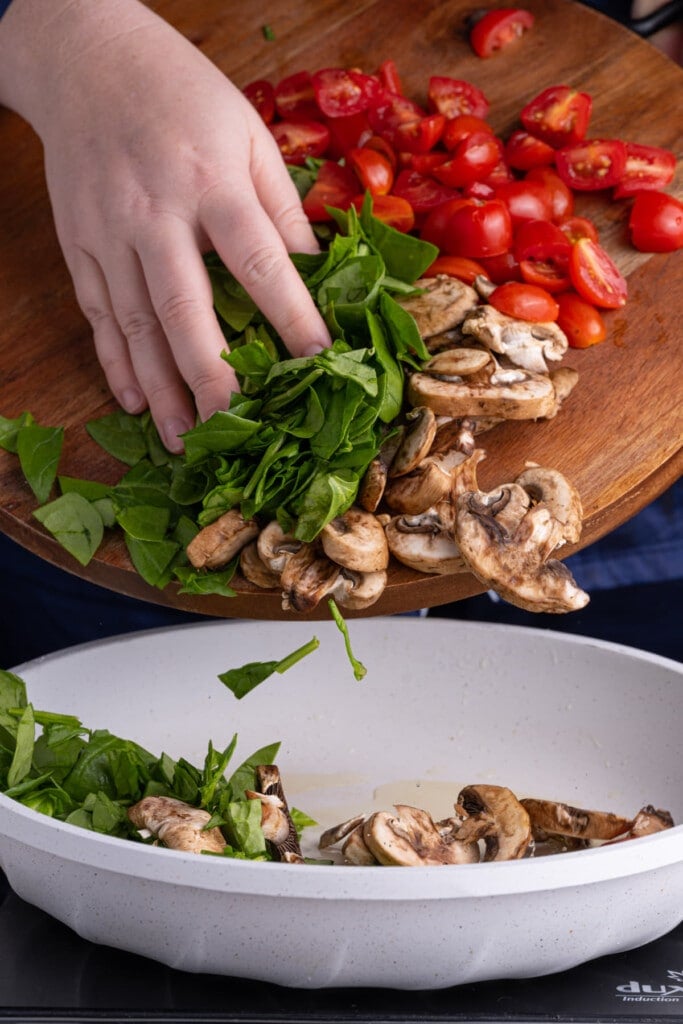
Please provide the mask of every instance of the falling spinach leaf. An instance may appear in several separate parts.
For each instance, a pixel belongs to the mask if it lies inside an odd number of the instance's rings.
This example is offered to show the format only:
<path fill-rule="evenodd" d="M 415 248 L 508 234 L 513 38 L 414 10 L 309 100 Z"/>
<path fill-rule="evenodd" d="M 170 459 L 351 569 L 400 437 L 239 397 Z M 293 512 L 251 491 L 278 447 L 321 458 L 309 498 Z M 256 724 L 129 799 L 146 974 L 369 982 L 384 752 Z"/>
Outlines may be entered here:
<path fill-rule="evenodd" d="M 304 657 L 318 649 L 319 641 L 314 637 L 307 643 L 279 661 L 255 662 L 246 664 L 236 669 L 231 669 L 217 676 L 237 699 L 241 699 L 248 693 L 275 672 L 282 674 Z"/>
<path fill-rule="evenodd" d="M 363 664 L 355 658 L 351 646 L 350 638 L 347 625 L 334 600 L 331 597 L 328 601 L 328 605 L 333 618 L 337 626 L 343 635 L 347 655 L 353 669 L 356 680 L 360 680 L 365 677 L 367 670 Z"/>

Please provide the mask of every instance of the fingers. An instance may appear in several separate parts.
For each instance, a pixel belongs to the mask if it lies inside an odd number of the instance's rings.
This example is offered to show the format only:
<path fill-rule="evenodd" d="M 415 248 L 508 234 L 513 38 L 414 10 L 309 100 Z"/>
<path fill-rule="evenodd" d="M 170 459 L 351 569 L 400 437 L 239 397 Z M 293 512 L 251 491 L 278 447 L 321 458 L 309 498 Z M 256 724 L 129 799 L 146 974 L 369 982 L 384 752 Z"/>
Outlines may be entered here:
<path fill-rule="evenodd" d="M 316 251 L 315 242 L 310 243 L 310 227 L 299 219 L 297 205 L 280 185 L 272 188 L 272 194 L 267 201 L 270 213 L 262 206 L 250 182 L 233 183 L 229 189 L 215 188 L 204 196 L 200 208 L 201 223 L 220 256 L 282 338 L 293 356 L 312 354 L 329 345 L 330 339 L 326 326 L 298 272 L 289 258 L 288 246 L 299 251 Z"/>
<path fill-rule="evenodd" d="M 269 132 L 263 132 L 263 138 L 259 134 L 258 145 L 252 160 L 252 180 L 261 204 L 275 226 L 289 253 L 303 252 L 314 253 L 319 251 L 319 245 L 308 219 L 303 209 L 297 190 L 287 169 L 275 141 Z"/>

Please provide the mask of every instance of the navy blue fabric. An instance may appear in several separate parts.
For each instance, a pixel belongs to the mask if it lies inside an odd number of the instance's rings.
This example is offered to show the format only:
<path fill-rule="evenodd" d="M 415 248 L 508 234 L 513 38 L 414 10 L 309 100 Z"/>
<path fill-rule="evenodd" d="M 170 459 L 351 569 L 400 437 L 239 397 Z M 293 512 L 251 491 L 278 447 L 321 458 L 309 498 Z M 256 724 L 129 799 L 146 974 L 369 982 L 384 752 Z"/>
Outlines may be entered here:
<path fill-rule="evenodd" d="M 0 0 L 0 19 L 2 17 L 9 7 L 12 1 L 13 0 Z"/>

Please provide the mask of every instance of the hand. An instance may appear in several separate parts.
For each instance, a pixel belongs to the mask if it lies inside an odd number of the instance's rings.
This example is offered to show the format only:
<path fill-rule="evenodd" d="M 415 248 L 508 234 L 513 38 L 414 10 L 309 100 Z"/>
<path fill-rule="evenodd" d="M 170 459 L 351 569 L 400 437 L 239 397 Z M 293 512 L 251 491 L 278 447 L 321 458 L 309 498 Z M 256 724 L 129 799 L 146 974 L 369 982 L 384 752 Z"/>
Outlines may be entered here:
<path fill-rule="evenodd" d="M 136 0 L 109 0 L 105 5 L 86 0 L 56 0 L 42 32 L 35 29 L 46 8 L 30 10 L 42 0 L 23 0 L 10 8 L 0 27 L 0 59 L 23 32 L 32 34 L 32 62 L 24 60 L 20 66 L 40 68 L 15 96 L 0 76 L 0 96 L 31 121 L 44 143 L 47 179 L 58 235 L 80 305 L 92 326 L 97 354 L 114 396 L 129 413 L 149 408 L 169 450 L 182 450 L 181 434 L 195 423 L 195 406 L 202 420 L 228 404 L 230 391 L 238 388 L 233 371 L 219 355 L 226 344 L 212 309 L 211 287 L 200 254 L 214 248 L 281 335 L 292 355 L 309 354 L 329 344 L 328 330 L 286 253 L 317 250 L 316 242 L 272 135 L 240 91 L 187 40 Z"/>

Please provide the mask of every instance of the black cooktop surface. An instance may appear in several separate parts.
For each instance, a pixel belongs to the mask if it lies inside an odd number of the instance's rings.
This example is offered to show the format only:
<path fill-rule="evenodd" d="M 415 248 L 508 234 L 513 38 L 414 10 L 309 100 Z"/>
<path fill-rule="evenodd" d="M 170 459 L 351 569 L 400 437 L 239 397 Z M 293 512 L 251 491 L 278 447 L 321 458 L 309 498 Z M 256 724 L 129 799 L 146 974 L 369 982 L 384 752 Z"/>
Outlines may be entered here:
<path fill-rule="evenodd" d="M 269 1024 L 348 1022 L 354 1024 L 397 1024 L 406 1022 L 561 1022 L 683 1022 L 683 927 L 638 950 L 603 958 L 562 974 L 528 980 L 480 983 L 433 992 L 357 989 L 293 990 L 251 981 L 176 971 L 154 962 L 81 939 L 73 931 L 16 897 L 0 872 L 0 1021 L 42 1022 L 67 1021 L 200 1021 Z"/>

